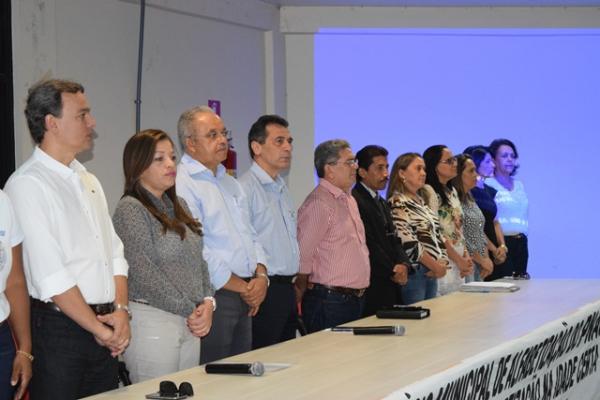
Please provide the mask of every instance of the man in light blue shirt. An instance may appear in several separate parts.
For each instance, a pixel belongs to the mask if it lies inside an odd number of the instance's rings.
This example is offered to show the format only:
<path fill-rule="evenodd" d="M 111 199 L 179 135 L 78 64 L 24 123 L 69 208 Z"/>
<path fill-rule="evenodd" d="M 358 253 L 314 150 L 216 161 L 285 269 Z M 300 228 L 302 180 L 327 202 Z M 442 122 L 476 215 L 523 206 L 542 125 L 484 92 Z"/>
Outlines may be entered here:
<path fill-rule="evenodd" d="M 259 348 L 294 338 L 297 327 L 297 312 L 293 282 L 299 267 L 299 253 L 296 235 L 296 215 L 291 203 L 287 187 L 280 173 L 290 168 L 292 153 L 292 141 L 286 120 L 276 115 L 263 115 L 253 124 L 248 135 L 248 141 L 250 154 L 254 161 L 251 167 L 239 180 L 249 198 L 251 222 L 266 253 L 269 270 L 270 285 L 265 299 L 253 321 L 253 349 Z"/>
<path fill-rule="evenodd" d="M 225 160 L 228 148 L 227 131 L 221 118 L 208 107 L 201 106 L 185 111 L 180 117 L 178 124 L 178 136 L 184 154 L 177 170 L 176 186 L 177 194 L 185 199 L 192 213 L 201 223 L 204 236 L 203 254 L 208 264 L 211 282 L 217 290 L 215 296 L 219 308 L 213 318 L 213 325 L 209 334 L 202 339 L 200 360 L 202 364 L 249 351 L 252 343 L 251 317 L 257 313 L 266 293 L 269 282 L 265 254 L 250 223 L 248 200 L 241 186 L 233 177 L 229 176 L 221 162 Z"/>

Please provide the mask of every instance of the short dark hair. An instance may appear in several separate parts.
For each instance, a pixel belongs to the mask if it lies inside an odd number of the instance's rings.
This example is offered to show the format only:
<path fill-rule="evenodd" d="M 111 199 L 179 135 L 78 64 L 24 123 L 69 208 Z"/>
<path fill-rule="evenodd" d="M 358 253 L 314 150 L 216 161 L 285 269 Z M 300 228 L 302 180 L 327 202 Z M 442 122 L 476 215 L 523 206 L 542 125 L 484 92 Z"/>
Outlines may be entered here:
<path fill-rule="evenodd" d="M 356 157 L 358 165 L 358 167 L 368 171 L 369 166 L 373 163 L 373 159 L 378 156 L 383 156 L 387 157 L 389 153 L 384 147 L 376 145 L 367 145 L 361 149 L 356 153 Z M 360 181 L 362 179 L 358 173 L 358 168 L 357 170 L 357 181 Z"/>
<path fill-rule="evenodd" d="M 488 147 L 481 145 L 477 145 L 475 146 L 471 146 L 466 148 L 462 153 L 470 156 L 475 164 L 476 170 L 479 170 L 479 168 L 486 155 L 492 156 Z"/>
<path fill-rule="evenodd" d="M 501 139 L 496 139 L 491 142 L 489 149 L 491 155 L 495 159 L 500 146 L 505 145 L 511 147 L 514 153 L 515 158 L 519 158 L 518 152 L 516 146 L 511 140 L 503 138 L 499 138 Z M 515 175 L 519 167 L 518 165 L 515 165 L 513 170 L 510 175 L 513 176 Z"/>
<path fill-rule="evenodd" d="M 266 140 L 267 136 L 266 127 L 271 124 L 279 125 L 287 128 L 289 125 L 288 121 L 282 117 L 278 115 L 263 115 L 252 125 L 248 134 L 248 145 L 251 158 L 254 159 L 255 155 L 250 144 L 255 141 L 260 144 L 264 144 Z"/>
<path fill-rule="evenodd" d="M 25 110 L 24 110 L 29 130 L 32 137 L 35 143 L 40 144 L 43 140 L 46 129 L 45 121 L 45 117 L 50 114 L 56 117 L 61 117 L 63 105 L 62 100 L 62 93 L 84 93 L 84 89 L 82 85 L 76 82 L 65 80 L 51 79 L 49 80 L 43 80 L 36 83 L 29 89 Z"/>

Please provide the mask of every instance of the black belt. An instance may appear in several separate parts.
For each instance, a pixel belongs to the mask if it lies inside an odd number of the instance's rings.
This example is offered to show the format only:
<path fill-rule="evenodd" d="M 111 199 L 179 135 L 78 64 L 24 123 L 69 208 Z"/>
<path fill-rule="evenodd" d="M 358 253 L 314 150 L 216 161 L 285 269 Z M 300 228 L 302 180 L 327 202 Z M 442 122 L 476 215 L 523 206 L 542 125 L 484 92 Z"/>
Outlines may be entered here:
<path fill-rule="evenodd" d="M 55 303 L 51 302 L 43 302 L 38 299 L 30 298 L 31 307 L 41 309 L 62 313 L 62 311 Z M 88 304 L 88 305 L 96 315 L 102 315 L 109 314 L 114 312 L 114 303 L 104 303 L 102 304 Z"/>
<path fill-rule="evenodd" d="M 268 278 L 269 278 L 269 282 L 272 283 L 291 284 L 294 282 L 296 276 L 294 275 L 287 276 L 283 275 L 269 275 Z M 249 282 L 255 277 L 244 277 L 240 279 Z"/>
<path fill-rule="evenodd" d="M 365 294 L 366 288 L 360 289 L 350 288 L 338 286 L 332 286 L 315 283 L 314 285 L 314 289 L 324 289 L 328 291 L 342 294 L 347 295 L 351 295 L 360 298 Z"/>
<path fill-rule="evenodd" d="M 269 279 L 271 283 L 275 282 L 276 283 L 287 284 L 293 284 L 296 277 L 296 275 L 269 275 Z"/>

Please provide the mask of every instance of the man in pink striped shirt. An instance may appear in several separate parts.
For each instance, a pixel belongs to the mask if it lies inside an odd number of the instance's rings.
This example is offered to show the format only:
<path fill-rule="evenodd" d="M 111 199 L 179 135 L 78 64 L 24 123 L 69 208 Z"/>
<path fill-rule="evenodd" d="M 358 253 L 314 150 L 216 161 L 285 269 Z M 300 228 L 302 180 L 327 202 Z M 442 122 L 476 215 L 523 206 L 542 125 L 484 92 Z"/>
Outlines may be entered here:
<path fill-rule="evenodd" d="M 358 319 L 361 315 L 364 304 L 364 293 L 369 284 L 370 268 L 364 228 L 355 199 L 351 196 L 350 191 L 355 182 L 357 166 L 356 160 L 348 142 L 343 140 L 332 140 L 321 143 L 315 150 L 314 161 L 320 183 L 307 197 L 298 212 L 298 238 L 300 253 L 300 269 L 296 282 L 298 301 L 302 302 L 303 318 L 308 332 L 314 332 Z"/>

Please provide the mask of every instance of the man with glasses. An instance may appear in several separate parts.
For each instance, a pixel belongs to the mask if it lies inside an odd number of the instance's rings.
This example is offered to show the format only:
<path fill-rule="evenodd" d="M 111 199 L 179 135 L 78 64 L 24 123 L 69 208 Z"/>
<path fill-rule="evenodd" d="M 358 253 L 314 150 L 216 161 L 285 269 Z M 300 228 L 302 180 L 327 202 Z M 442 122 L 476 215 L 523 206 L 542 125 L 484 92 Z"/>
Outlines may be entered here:
<path fill-rule="evenodd" d="M 358 319 L 362 315 L 365 289 L 369 286 L 370 266 L 364 228 L 355 199 L 351 196 L 350 191 L 356 179 L 357 163 L 348 141 L 336 139 L 324 142 L 317 146 L 314 155 L 314 162 L 320 184 L 307 196 L 298 213 L 298 239 L 300 251 L 300 270 L 296 282 L 298 301 L 302 301 L 303 318 L 308 332 L 314 332 Z"/>
<path fill-rule="evenodd" d="M 184 154 L 178 167 L 176 182 L 177 193 L 185 199 L 194 217 L 201 221 L 204 238 L 203 254 L 208 264 L 212 284 L 217 289 L 215 296 L 219 309 L 214 315 L 212 328 L 209 334 L 202 339 L 200 360 L 201 364 L 235 355 L 251 350 L 252 337 L 251 317 L 255 315 L 265 297 L 269 281 L 266 268 L 265 254 L 250 223 L 248 200 L 240 184 L 228 174 L 221 163 L 226 159 L 228 148 L 228 133 L 221 118 L 209 107 L 201 106 L 189 109 L 180 116 L 178 123 L 178 137 Z"/>

